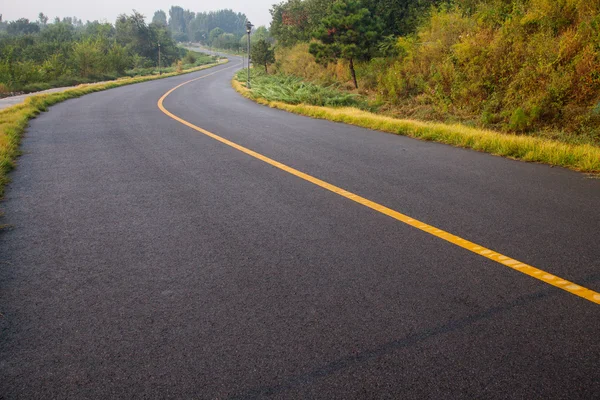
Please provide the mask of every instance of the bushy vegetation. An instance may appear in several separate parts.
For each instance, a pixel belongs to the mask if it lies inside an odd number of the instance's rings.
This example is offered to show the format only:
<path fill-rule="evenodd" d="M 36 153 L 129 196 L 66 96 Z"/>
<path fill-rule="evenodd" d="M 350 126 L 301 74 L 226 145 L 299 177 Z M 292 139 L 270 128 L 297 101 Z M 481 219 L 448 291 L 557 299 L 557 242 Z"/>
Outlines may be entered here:
<path fill-rule="evenodd" d="M 341 91 L 333 86 L 324 86 L 305 81 L 301 78 L 280 74 L 270 75 L 259 69 L 252 69 L 252 94 L 257 97 L 272 101 L 280 101 L 291 104 L 307 104 L 321 106 L 330 106 L 334 107 L 345 106 L 362 106 L 366 103 L 357 95 Z M 239 81 L 245 82 L 247 77 L 245 70 L 240 70 L 235 78 Z"/>
<path fill-rule="evenodd" d="M 94 22 L 84 22 L 75 18 L 56 19 L 53 23 L 48 23 L 48 18 L 41 14 L 38 21 L 34 22 L 24 19 L 0 24 L 0 94 L 17 91 L 29 92 L 47 88 L 114 79 L 126 75 L 126 71 L 134 69 L 156 69 L 158 64 L 158 46 L 160 42 L 161 60 L 162 65 L 170 66 L 186 55 L 187 51 L 176 46 L 168 30 L 157 24 L 147 25 L 142 14 L 135 12 L 130 15 L 120 15 L 115 24 Z"/>
<path fill-rule="evenodd" d="M 436 121 L 453 122 L 527 135 L 533 134 L 572 143 L 600 144 L 600 2 L 583 0 L 473 0 L 455 1 L 363 0 L 359 3 L 370 13 L 382 17 L 385 26 L 377 44 L 369 46 L 371 60 L 354 63 L 360 91 L 387 104 L 382 109 L 390 115 Z M 330 19 L 333 1 L 319 0 L 291 0 L 274 7 L 271 31 L 277 41 L 275 70 L 321 83 L 339 82 L 352 89 L 348 60 L 338 59 L 319 64 L 309 51 L 309 43 L 327 15 Z M 320 34 L 335 36 L 338 31 L 331 29 Z M 377 12 L 386 9 L 387 15 Z"/>

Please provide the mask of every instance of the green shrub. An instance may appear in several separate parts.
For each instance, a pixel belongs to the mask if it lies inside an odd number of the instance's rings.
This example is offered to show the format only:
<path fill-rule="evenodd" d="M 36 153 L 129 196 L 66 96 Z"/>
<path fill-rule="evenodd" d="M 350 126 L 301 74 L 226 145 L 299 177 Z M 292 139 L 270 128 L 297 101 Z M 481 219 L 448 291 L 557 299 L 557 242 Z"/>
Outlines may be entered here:
<path fill-rule="evenodd" d="M 183 59 L 184 64 L 195 64 L 197 60 L 197 59 L 194 53 L 190 51 L 188 51 L 188 52 L 184 58 Z"/>
<path fill-rule="evenodd" d="M 510 118 L 510 129 L 517 132 L 524 132 L 528 129 L 529 125 L 529 118 L 523 109 L 524 108 L 517 108 L 512 114 Z"/>

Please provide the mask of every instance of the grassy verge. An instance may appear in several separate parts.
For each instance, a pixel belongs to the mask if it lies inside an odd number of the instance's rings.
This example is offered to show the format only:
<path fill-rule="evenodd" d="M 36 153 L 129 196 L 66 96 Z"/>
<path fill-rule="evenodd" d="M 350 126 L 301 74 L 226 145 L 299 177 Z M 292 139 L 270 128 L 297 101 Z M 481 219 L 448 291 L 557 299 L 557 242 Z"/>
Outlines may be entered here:
<path fill-rule="evenodd" d="M 182 71 L 181 73 L 175 72 L 159 75 L 125 78 L 114 81 L 98 84 L 84 85 L 58 93 L 31 96 L 22 103 L 0 111 L 0 198 L 4 193 L 4 189 L 8 180 L 7 173 L 15 167 L 15 160 L 19 153 L 19 145 L 21 137 L 30 120 L 34 118 L 41 112 L 46 111 L 48 107 L 60 102 L 87 94 L 127 85 L 194 72 L 212 67 L 219 64 L 210 64 Z"/>
<path fill-rule="evenodd" d="M 306 81 L 301 78 L 288 75 L 279 74 L 275 75 L 268 75 L 261 69 L 252 69 L 252 93 L 255 97 L 265 99 L 271 101 L 278 101 L 290 104 L 306 104 L 320 106 L 339 107 L 343 106 L 350 107 L 365 108 L 367 104 L 366 100 L 359 95 L 347 93 L 338 90 L 334 85 L 328 86 L 322 86 Z M 239 71 L 236 77 L 238 81 L 245 81 L 247 76 L 247 71 Z"/>
<path fill-rule="evenodd" d="M 326 107 L 322 105 L 312 105 L 305 102 L 285 102 L 285 96 L 270 95 L 272 83 L 281 82 L 281 78 L 271 77 L 252 79 L 252 90 L 247 89 L 241 81 L 245 81 L 244 75 L 240 73 L 238 81 L 235 77 L 231 84 L 242 95 L 259 103 L 271 107 L 306 116 L 354 125 L 430 141 L 434 141 L 524 161 L 543 163 L 588 173 L 600 174 L 600 147 L 587 144 L 568 144 L 536 137 L 506 134 L 464 126 L 457 124 L 452 125 L 405 119 L 398 119 L 380 115 L 354 107 Z M 286 94 L 288 89 L 277 89 Z"/>
<path fill-rule="evenodd" d="M 187 70 L 206 65 L 215 63 L 215 57 L 205 54 L 190 50 L 188 50 L 188 55 L 183 58 L 181 66 L 184 70 Z M 129 77 L 143 76 L 146 75 L 158 74 L 158 68 L 155 66 L 150 68 L 138 68 L 125 71 L 125 75 Z M 162 73 L 172 73 L 177 71 L 178 66 L 164 66 L 160 69 Z"/>

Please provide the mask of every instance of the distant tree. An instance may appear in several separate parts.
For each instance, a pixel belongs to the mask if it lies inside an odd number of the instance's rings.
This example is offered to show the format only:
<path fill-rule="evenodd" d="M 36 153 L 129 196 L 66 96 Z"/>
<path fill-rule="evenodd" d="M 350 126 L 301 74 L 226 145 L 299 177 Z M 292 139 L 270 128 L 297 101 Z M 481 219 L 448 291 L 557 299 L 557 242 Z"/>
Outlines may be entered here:
<path fill-rule="evenodd" d="M 49 43 L 53 43 L 59 45 L 72 42 L 74 38 L 75 33 L 74 28 L 72 25 L 60 22 L 55 22 L 48 25 L 46 29 L 41 32 L 41 36 L 45 42 Z"/>
<path fill-rule="evenodd" d="M 41 26 L 46 26 L 48 22 L 49 19 L 50 18 L 43 13 L 41 11 L 38 16 L 38 21 Z"/>
<path fill-rule="evenodd" d="M 321 20 L 320 26 L 312 35 L 321 42 L 319 43 L 314 42 L 310 44 L 309 50 L 315 57 L 318 62 L 326 63 L 340 59 L 348 60 L 350 71 L 355 87 L 358 88 L 354 64 L 354 60 L 368 60 L 372 58 L 380 40 L 383 29 L 383 25 L 377 16 L 372 15 L 368 9 L 363 7 L 359 0 L 337 0 L 334 4 L 330 13 Z"/>
<path fill-rule="evenodd" d="M 30 34 L 39 32 L 40 28 L 38 24 L 34 23 L 30 23 L 28 19 L 22 18 L 15 21 L 13 21 L 8 24 L 7 31 L 9 34 L 13 35 Z"/>
<path fill-rule="evenodd" d="M 215 28 L 210 31 L 208 40 L 210 45 L 214 46 L 216 45 L 212 42 L 216 43 L 216 41 L 221 35 L 225 33 L 225 31 L 219 27 L 218 27 L 216 28 Z"/>
<path fill-rule="evenodd" d="M 188 42 L 189 40 L 187 33 L 183 32 L 175 32 L 173 33 L 172 34 L 173 40 L 175 40 L 177 42 Z"/>
<path fill-rule="evenodd" d="M 211 44 L 209 34 L 214 28 L 221 28 L 224 33 L 230 33 L 236 36 L 236 41 L 245 34 L 245 23 L 247 19 L 245 15 L 241 13 L 236 13 L 231 10 L 218 10 L 220 11 L 200 12 L 195 14 L 191 13 L 187 14 L 187 31 L 188 37 L 192 40 L 198 41 L 207 44 Z"/>
<path fill-rule="evenodd" d="M 154 14 L 152 21 L 152 23 L 159 24 L 164 26 L 168 26 L 166 13 L 162 10 L 157 10 Z"/>
<path fill-rule="evenodd" d="M 208 38 L 208 34 L 206 31 L 202 30 L 197 30 L 193 32 L 193 36 L 194 37 L 190 38 L 197 42 L 203 43 L 207 43 L 206 42 Z"/>
<path fill-rule="evenodd" d="M 183 7 L 176 6 L 172 6 L 169 11 L 169 15 L 168 26 L 172 33 L 181 32 L 186 32 L 186 26 Z"/>
<path fill-rule="evenodd" d="M 84 27 L 84 36 L 91 37 L 100 37 L 106 39 L 110 39 L 114 38 L 115 34 L 115 30 L 111 23 L 101 23 L 97 21 L 91 21 L 93 22 L 88 21 Z"/>
<path fill-rule="evenodd" d="M 273 38 L 272 38 L 268 29 L 264 26 L 260 26 L 253 30 L 253 31 L 251 35 L 251 42 L 253 45 L 259 41 L 259 40 L 263 40 L 269 43 L 273 43 Z"/>
<path fill-rule="evenodd" d="M 265 68 L 265 72 L 269 73 L 268 72 L 268 65 L 275 63 L 274 51 L 271 46 L 267 41 L 263 39 L 259 39 L 251 48 L 251 56 L 252 62 L 258 65 L 263 65 Z"/>

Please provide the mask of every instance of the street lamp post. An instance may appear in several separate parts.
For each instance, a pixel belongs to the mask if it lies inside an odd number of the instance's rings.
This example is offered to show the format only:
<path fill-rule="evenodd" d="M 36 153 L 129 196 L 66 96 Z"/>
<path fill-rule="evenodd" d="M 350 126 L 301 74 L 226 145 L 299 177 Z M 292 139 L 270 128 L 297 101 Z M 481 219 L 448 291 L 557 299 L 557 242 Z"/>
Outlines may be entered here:
<path fill-rule="evenodd" d="M 253 26 L 250 21 L 246 21 L 247 41 L 247 55 L 248 59 L 247 66 L 247 88 L 250 89 L 250 44 L 251 46 L 250 37 L 251 31 Z"/>
<path fill-rule="evenodd" d="M 161 46 L 159 42 L 158 44 L 158 63 L 159 77 L 161 74 Z"/>

